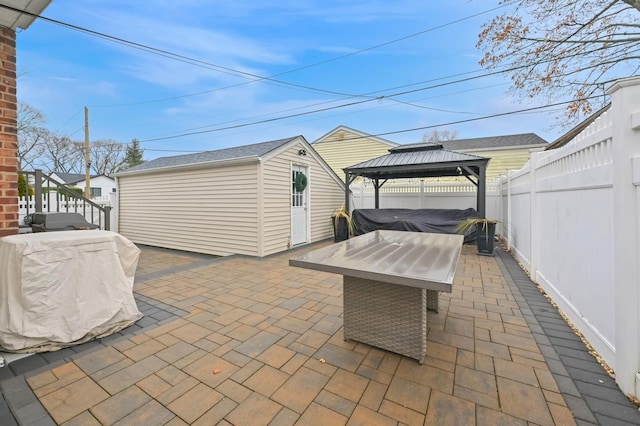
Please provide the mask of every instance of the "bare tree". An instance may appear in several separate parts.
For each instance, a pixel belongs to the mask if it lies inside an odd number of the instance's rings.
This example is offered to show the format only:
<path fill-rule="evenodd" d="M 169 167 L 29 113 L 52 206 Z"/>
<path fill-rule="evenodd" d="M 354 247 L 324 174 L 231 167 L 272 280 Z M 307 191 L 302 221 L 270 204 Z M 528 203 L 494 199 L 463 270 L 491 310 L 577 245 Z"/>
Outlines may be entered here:
<path fill-rule="evenodd" d="M 18 156 L 18 165 L 21 171 L 28 167 L 34 168 L 34 163 L 38 157 L 38 149 L 46 137 L 49 132 L 43 126 L 46 121 L 44 115 L 38 110 L 23 102 L 19 102 L 18 106 L 17 117 Z"/>
<path fill-rule="evenodd" d="M 423 134 L 422 142 L 442 142 L 450 140 L 454 140 L 458 138 L 458 133 L 456 130 L 442 129 L 432 129 L 430 133 Z"/>
<path fill-rule="evenodd" d="M 96 174 L 110 176 L 121 168 L 125 161 L 127 149 L 127 145 L 123 144 L 111 139 L 94 141 L 90 147 L 91 170 Z"/>
<path fill-rule="evenodd" d="M 86 169 L 84 154 L 84 143 L 57 134 L 44 127 L 46 120 L 43 114 L 35 108 L 25 103 L 19 103 L 17 128 L 18 138 L 18 157 L 20 169 L 28 168 L 38 168 L 51 172 L 74 173 L 84 173 Z M 124 164 L 127 151 L 127 146 L 111 139 L 93 141 L 90 147 L 91 170 L 93 174 L 103 174 L 108 176 L 119 170 Z"/>
<path fill-rule="evenodd" d="M 85 169 L 84 165 L 83 144 L 80 142 L 73 141 L 68 137 L 51 134 L 46 143 L 40 146 L 39 162 L 41 167 L 50 172 L 77 173 L 83 173 Z"/>
<path fill-rule="evenodd" d="M 520 0 L 512 10 L 496 17 L 484 25 L 476 46 L 485 52 L 480 64 L 487 69 L 495 70 L 506 69 L 513 82 L 512 91 L 523 98 L 544 96 L 548 101 L 561 100 L 568 95 L 571 101 L 564 116 L 564 126 L 573 125 L 581 113 L 586 115 L 591 113 L 599 95 L 603 95 L 604 86 L 620 78 L 632 75 L 640 69 L 640 0 Z"/>

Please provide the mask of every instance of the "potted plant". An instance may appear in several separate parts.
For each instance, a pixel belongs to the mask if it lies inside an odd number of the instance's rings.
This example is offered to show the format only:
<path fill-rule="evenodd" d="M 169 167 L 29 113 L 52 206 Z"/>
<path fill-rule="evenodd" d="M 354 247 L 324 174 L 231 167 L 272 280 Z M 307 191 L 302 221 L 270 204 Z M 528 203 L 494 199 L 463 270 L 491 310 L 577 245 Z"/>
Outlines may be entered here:
<path fill-rule="evenodd" d="M 344 241 L 348 239 L 352 225 L 351 217 L 348 211 L 343 206 L 334 211 L 331 217 L 331 219 L 334 231 L 334 242 Z"/>
<path fill-rule="evenodd" d="M 474 227 L 476 231 L 476 237 L 478 252 L 479 255 L 488 256 L 494 256 L 494 247 L 495 229 L 498 222 L 497 220 L 482 218 L 468 218 L 459 223 L 456 228 L 457 233 L 466 234 Z"/>

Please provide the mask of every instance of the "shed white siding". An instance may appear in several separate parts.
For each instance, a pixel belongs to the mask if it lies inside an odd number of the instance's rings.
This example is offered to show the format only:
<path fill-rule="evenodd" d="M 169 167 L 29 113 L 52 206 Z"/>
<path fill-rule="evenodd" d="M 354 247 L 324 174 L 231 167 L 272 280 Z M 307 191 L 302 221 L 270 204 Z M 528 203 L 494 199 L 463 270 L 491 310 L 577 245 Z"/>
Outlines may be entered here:
<path fill-rule="evenodd" d="M 129 176 L 124 175 L 119 178 L 119 232 L 136 243 L 222 256 L 235 254 L 258 256 L 258 162 L 222 166 L 206 166 L 197 169 L 187 168 L 172 171 L 154 172 Z"/>
<path fill-rule="evenodd" d="M 333 230 L 330 220 L 331 213 L 343 204 L 344 194 L 343 188 L 338 182 L 337 177 L 327 171 L 322 165 L 318 154 L 309 149 L 309 145 L 301 142 L 291 146 L 264 162 L 262 166 L 262 190 L 263 256 L 286 250 L 289 246 L 291 233 L 291 165 L 300 165 L 307 166 L 308 186 L 308 198 L 309 242 L 314 242 L 333 237 Z M 306 156 L 298 155 L 299 149 L 304 149 L 308 152 Z"/>

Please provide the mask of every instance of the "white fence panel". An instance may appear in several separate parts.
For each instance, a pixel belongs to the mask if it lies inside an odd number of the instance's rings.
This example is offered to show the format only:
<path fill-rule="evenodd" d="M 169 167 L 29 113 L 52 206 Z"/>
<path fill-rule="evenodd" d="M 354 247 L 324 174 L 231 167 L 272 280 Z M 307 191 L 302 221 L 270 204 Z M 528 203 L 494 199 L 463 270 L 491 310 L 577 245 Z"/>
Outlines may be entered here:
<path fill-rule="evenodd" d="M 520 170 L 500 179 L 499 189 L 502 199 L 502 218 L 508 218 L 506 238 L 513 254 L 558 305 L 611 367 L 615 368 L 617 355 L 615 314 L 616 308 L 614 266 L 614 205 L 612 138 L 613 130 L 611 113 L 606 113 L 561 149 L 532 154 L 531 160 Z"/>
<path fill-rule="evenodd" d="M 70 212 L 82 214 L 88 222 L 104 227 L 105 221 L 100 210 L 88 204 L 85 205 L 83 201 L 73 198 L 68 198 L 64 196 L 56 196 L 55 191 L 49 194 L 51 195 L 43 194 L 42 199 L 42 208 L 43 212 Z M 107 206 L 111 207 L 110 218 L 110 229 L 117 232 L 117 209 L 116 202 L 117 198 L 115 193 L 111 193 L 106 196 L 93 198 L 91 201 L 103 207 Z M 19 213 L 19 223 L 21 226 L 25 224 L 24 220 L 27 215 L 36 212 L 36 201 L 33 195 L 28 197 L 21 197 L 18 199 Z"/>
<path fill-rule="evenodd" d="M 435 209 L 459 209 L 476 208 L 477 200 L 477 194 L 475 185 L 468 183 L 445 183 L 439 182 L 435 183 L 425 180 L 418 183 L 399 183 L 387 184 L 381 188 L 379 202 L 381 208 Z M 352 209 L 375 208 L 375 195 L 373 186 L 369 183 L 351 184 L 352 200 Z M 490 183 L 487 187 L 486 217 L 499 219 L 501 201 L 496 186 Z"/>

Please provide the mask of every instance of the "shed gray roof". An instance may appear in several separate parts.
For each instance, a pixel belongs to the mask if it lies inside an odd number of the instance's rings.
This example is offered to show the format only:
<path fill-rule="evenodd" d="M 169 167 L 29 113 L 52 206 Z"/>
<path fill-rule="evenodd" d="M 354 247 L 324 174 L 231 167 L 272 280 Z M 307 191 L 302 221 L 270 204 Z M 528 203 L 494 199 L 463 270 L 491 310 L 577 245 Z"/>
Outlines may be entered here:
<path fill-rule="evenodd" d="M 534 133 L 528 133 L 524 134 L 519 134 L 499 136 L 465 139 L 457 139 L 441 142 L 446 149 L 457 150 L 487 149 L 490 148 L 504 148 L 535 145 L 540 146 L 546 146 L 548 142 Z"/>
<path fill-rule="evenodd" d="M 198 153 L 158 158 L 130 168 L 122 171 L 118 174 L 125 174 L 130 172 L 182 166 L 212 162 L 224 161 L 243 158 L 259 158 L 299 137 L 295 136 L 290 138 L 276 140 L 248 145 L 241 146 L 211 151 L 207 151 Z"/>

